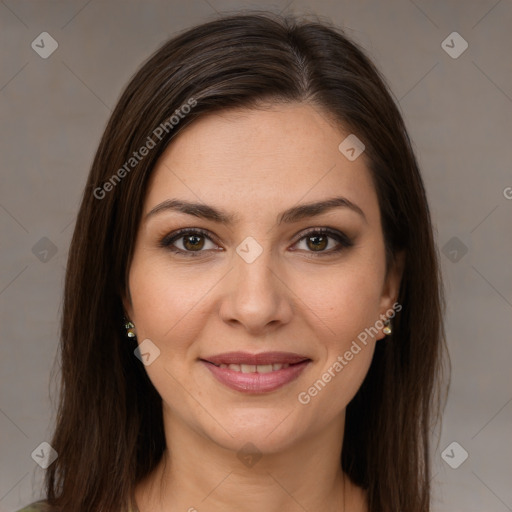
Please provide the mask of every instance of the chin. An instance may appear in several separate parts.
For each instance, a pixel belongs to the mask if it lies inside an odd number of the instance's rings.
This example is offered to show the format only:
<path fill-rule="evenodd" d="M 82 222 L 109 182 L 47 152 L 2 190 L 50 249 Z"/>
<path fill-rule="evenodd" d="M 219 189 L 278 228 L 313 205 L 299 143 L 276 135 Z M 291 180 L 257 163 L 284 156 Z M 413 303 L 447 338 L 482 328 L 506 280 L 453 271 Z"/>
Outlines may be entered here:
<path fill-rule="evenodd" d="M 260 453 L 275 453 L 286 449 L 298 440 L 305 424 L 297 421 L 289 411 L 283 408 L 256 408 L 252 407 L 236 410 L 231 409 L 230 414 L 221 422 L 225 430 L 219 429 L 217 423 L 213 430 L 205 429 L 206 435 L 220 446 L 238 453 L 243 447 L 249 444 L 254 445 Z"/>

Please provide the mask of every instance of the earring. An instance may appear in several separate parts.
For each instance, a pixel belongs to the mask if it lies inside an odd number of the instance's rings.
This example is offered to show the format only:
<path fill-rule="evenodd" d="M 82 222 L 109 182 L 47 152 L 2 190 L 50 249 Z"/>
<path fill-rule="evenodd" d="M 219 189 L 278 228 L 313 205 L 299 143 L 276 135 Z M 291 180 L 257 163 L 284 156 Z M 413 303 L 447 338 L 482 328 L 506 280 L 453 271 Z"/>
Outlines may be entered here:
<path fill-rule="evenodd" d="M 136 336 L 134 330 L 134 324 L 130 321 L 126 321 L 125 324 L 125 326 L 127 337 L 132 338 L 133 338 Z"/>
<path fill-rule="evenodd" d="M 389 319 L 388 319 L 384 321 L 383 333 L 386 335 L 388 335 L 392 333 L 391 323 Z"/>

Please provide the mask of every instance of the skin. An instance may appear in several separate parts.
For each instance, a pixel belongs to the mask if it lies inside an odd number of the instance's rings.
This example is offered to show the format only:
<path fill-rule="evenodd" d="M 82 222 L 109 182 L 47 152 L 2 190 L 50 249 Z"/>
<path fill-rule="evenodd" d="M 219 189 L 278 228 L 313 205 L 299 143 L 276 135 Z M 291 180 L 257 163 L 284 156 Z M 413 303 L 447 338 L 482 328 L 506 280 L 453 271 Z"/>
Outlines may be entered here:
<path fill-rule="evenodd" d="M 161 353 L 145 370 L 162 398 L 167 450 L 155 471 L 137 486 L 135 496 L 141 512 L 171 510 L 226 511 L 331 511 L 347 509 L 354 512 L 367 510 L 366 495 L 341 472 L 340 461 L 346 407 L 366 376 L 377 341 L 385 336 L 380 330 L 326 386 L 305 405 L 298 401 L 298 394 L 308 390 L 351 345 L 358 335 L 392 308 L 398 294 L 403 264 L 402 258 L 386 272 L 383 234 L 377 197 L 364 153 L 352 163 L 337 148 L 349 133 L 336 126 L 318 106 L 295 103 L 209 114 L 183 130 L 160 158 L 151 177 L 129 273 L 129 290 L 124 302 L 126 314 L 133 321 L 139 344 L 148 337 Z M 312 361 L 297 379 L 272 392 L 249 395 L 229 389 L 215 379 L 199 358 L 230 351 L 287 351 L 306 355 Z M 172 198 L 207 204 L 238 216 L 237 222 L 229 225 L 170 210 L 146 216 L 157 205 Z M 341 195 L 359 206 L 365 217 L 345 206 L 287 224 L 277 224 L 278 214 L 291 207 L 327 199 Z M 174 242 L 174 247 L 198 256 L 178 255 L 159 245 L 161 239 L 180 228 L 202 228 L 212 234 L 211 239 L 199 236 L 199 255 L 183 236 Z M 336 253 L 329 251 L 341 245 L 335 238 L 320 239 L 320 252 L 304 236 L 306 229 L 328 227 L 346 234 L 354 244 Z M 259 243 L 263 253 L 249 264 L 235 250 L 249 235 Z M 247 443 L 252 443 L 263 457 L 250 468 L 236 454 Z"/>

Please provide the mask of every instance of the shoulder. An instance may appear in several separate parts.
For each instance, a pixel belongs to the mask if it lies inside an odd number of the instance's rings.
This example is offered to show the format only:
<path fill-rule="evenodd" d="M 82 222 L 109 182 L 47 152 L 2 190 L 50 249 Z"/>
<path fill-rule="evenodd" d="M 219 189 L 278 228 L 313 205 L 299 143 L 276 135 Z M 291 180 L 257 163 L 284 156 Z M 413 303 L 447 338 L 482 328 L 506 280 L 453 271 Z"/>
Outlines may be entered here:
<path fill-rule="evenodd" d="M 30 504 L 23 508 L 15 512 L 52 512 L 54 509 L 51 508 L 46 500 L 40 500 Z M 137 508 L 133 509 L 129 509 L 129 512 L 138 512 Z"/>
<path fill-rule="evenodd" d="M 34 502 L 19 510 L 16 512 L 50 512 L 50 508 L 45 500 L 39 500 L 41 501 Z"/>

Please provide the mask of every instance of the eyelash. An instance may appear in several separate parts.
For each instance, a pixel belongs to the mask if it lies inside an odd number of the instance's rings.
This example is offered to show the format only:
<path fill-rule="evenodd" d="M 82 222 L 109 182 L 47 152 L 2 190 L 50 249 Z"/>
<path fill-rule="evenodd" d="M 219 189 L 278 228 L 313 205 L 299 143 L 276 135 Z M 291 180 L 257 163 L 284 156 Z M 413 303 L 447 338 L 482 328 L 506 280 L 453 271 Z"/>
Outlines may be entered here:
<path fill-rule="evenodd" d="M 336 254 L 355 244 L 343 233 L 329 228 L 312 228 L 304 233 L 294 244 L 295 245 L 307 237 L 328 235 L 328 237 L 337 241 L 339 245 L 337 248 L 326 251 L 306 251 L 312 253 L 313 257 L 319 257 Z M 176 241 L 188 235 L 196 235 L 203 236 L 215 243 L 208 231 L 198 228 L 184 228 L 165 236 L 160 242 L 159 246 L 167 249 L 176 254 L 188 257 L 198 257 L 206 250 L 190 251 L 185 251 L 172 245 Z"/>

